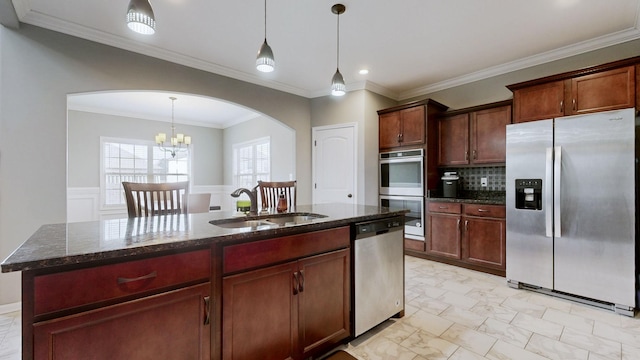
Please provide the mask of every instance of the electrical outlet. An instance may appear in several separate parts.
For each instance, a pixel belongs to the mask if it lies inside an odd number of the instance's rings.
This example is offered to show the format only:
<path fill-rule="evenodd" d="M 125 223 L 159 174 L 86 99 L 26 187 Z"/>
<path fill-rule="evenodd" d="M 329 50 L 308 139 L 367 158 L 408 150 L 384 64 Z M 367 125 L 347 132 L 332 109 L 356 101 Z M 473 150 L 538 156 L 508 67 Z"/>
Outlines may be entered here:
<path fill-rule="evenodd" d="M 487 177 L 482 177 L 481 180 L 481 186 L 483 187 L 487 187 L 488 181 L 487 182 Z"/>

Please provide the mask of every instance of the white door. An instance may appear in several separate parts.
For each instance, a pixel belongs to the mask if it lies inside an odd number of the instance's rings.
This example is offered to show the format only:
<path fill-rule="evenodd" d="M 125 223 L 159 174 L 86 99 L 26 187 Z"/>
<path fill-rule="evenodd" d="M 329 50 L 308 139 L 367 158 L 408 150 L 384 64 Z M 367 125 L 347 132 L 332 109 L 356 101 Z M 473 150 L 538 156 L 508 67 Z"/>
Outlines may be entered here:
<path fill-rule="evenodd" d="M 312 191 L 313 203 L 339 203 L 356 204 L 356 148 L 355 143 L 356 123 L 331 126 L 315 127 L 312 130 L 313 187 Z"/>

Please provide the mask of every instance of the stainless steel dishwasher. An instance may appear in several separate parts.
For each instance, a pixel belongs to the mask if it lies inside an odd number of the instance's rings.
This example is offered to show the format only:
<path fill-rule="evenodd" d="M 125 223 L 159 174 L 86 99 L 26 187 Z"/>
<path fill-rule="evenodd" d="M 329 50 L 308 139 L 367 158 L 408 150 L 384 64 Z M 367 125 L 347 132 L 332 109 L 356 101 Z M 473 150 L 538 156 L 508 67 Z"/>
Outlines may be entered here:
<path fill-rule="evenodd" d="M 395 315 L 404 311 L 404 221 L 402 216 L 366 222 L 356 223 L 354 227 L 354 263 L 354 336 L 358 336 Z"/>

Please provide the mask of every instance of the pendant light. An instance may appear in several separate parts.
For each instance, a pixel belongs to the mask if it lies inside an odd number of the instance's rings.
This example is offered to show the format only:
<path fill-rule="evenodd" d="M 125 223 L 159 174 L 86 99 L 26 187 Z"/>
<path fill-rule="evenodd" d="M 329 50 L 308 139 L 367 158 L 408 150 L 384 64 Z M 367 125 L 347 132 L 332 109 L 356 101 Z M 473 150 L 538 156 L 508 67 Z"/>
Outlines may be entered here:
<path fill-rule="evenodd" d="M 184 151 L 188 151 L 189 145 L 191 145 L 191 136 L 185 135 L 181 133 L 175 134 L 174 111 L 174 103 L 177 98 L 175 97 L 169 97 L 172 103 L 171 120 L 171 136 L 169 142 L 165 143 L 167 140 L 166 133 L 158 133 L 155 137 L 155 141 L 159 148 L 164 151 L 169 152 L 174 159 L 178 152 Z"/>
<path fill-rule="evenodd" d="M 275 66 L 275 62 L 273 53 L 271 48 L 267 43 L 266 20 L 267 4 L 266 6 L 266 0 L 264 2 L 264 19 L 265 37 L 264 42 L 260 48 L 257 55 L 256 63 L 256 67 L 258 71 L 265 72 L 270 72 L 274 71 Z"/>
<path fill-rule="evenodd" d="M 331 12 L 337 15 L 337 69 L 332 79 L 331 94 L 334 96 L 343 96 L 346 92 L 346 88 L 344 80 L 342 75 L 339 70 L 339 15 L 345 13 L 346 7 L 342 4 L 336 4 L 331 7 Z"/>
<path fill-rule="evenodd" d="M 128 27 L 135 32 L 146 35 L 151 35 L 155 33 L 155 17 L 149 0 L 131 0 L 129 4 L 126 19 Z"/>

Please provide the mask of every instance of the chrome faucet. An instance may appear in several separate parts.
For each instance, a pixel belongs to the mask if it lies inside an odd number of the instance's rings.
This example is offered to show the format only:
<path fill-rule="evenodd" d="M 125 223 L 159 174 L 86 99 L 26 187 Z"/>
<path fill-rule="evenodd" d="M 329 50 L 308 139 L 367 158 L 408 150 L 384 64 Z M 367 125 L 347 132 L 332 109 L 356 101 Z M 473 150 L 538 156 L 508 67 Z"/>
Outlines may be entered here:
<path fill-rule="evenodd" d="M 249 190 L 245 188 L 239 188 L 235 190 L 235 191 L 231 193 L 231 196 L 236 198 L 240 196 L 242 193 L 246 193 L 249 196 L 250 200 L 250 209 L 249 214 L 252 215 L 256 215 L 258 214 L 257 207 L 258 209 L 257 202 L 257 188 L 260 186 L 258 185 L 251 190 Z"/>

